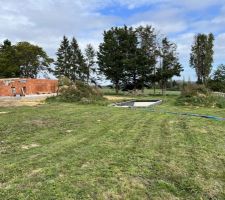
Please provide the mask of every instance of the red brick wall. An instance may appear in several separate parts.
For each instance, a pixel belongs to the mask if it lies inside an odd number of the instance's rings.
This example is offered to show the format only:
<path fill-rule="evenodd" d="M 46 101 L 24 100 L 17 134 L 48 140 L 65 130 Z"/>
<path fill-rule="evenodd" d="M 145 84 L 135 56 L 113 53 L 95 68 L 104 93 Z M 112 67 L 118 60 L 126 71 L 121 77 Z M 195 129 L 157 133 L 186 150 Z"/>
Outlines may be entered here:
<path fill-rule="evenodd" d="M 55 93 L 57 92 L 58 82 L 57 80 L 39 79 L 12 79 L 8 78 L 10 79 L 0 79 L 0 96 L 13 96 L 13 89 L 11 88 L 15 88 L 15 91 L 16 95 L 22 95 L 24 89 L 25 95 L 40 94 L 44 94 Z"/>

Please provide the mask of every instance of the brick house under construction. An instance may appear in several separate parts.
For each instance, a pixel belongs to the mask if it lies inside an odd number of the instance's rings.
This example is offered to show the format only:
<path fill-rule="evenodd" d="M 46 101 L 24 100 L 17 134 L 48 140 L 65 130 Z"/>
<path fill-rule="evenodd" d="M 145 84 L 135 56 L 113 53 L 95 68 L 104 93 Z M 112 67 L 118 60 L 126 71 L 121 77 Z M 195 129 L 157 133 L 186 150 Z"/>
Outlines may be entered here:
<path fill-rule="evenodd" d="M 39 79 L 21 78 L 8 78 L 6 79 L 0 79 L 0 96 L 23 96 L 27 95 L 44 94 L 48 94 L 55 93 L 57 92 L 58 84 L 58 80 Z"/>

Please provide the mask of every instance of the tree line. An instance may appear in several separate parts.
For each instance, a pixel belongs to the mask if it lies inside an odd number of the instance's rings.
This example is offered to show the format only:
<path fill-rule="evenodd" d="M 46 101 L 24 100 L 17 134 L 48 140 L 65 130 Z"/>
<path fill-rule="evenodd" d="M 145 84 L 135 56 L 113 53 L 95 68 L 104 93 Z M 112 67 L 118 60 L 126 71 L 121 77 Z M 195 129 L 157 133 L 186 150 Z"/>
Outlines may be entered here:
<path fill-rule="evenodd" d="M 143 89 L 151 84 L 155 85 L 155 82 L 161 82 L 162 91 L 165 91 L 167 81 L 174 76 L 179 76 L 181 71 L 183 70 L 178 60 L 178 56 L 176 46 L 175 44 L 169 41 L 167 37 L 159 39 L 154 29 L 150 26 L 145 27 L 141 26 L 135 29 L 126 26 L 122 27 L 116 27 L 104 32 L 103 43 L 100 44 L 98 54 L 98 61 L 99 69 L 115 86 L 116 94 L 121 87 L 129 85 L 135 90 L 138 89 Z"/>
<path fill-rule="evenodd" d="M 86 47 L 83 54 L 74 36 L 71 40 L 64 36 L 56 53 L 56 59 L 55 61 L 47 55 L 47 54 L 41 47 L 25 42 L 19 42 L 13 46 L 9 40 L 5 40 L 0 46 L 0 77 L 4 78 L 11 77 L 25 77 L 36 78 L 40 72 L 51 72 L 58 78 L 63 77 L 67 77 L 73 81 L 80 80 L 89 84 L 93 83 L 96 84 L 99 79 L 104 75 L 106 79 L 111 81 L 115 87 L 116 93 L 121 89 L 126 89 L 135 90 L 139 89 L 143 91 L 145 87 L 150 87 L 155 88 L 157 83 L 161 87 L 163 94 L 169 82 L 174 76 L 179 76 L 183 70 L 178 58 L 177 46 L 166 37 L 161 37 L 152 26 L 141 26 L 136 28 L 124 26 L 122 27 L 113 27 L 103 33 L 103 41 L 99 46 L 97 53 L 90 43 Z M 195 36 L 190 55 L 190 66 L 195 69 L 197 77 L 197 83 L 206 85 L 213 82 L 214 86 L 225 79 L 224 74 L 224 67 L 222 66 L 210 77 L 212 69 L 213 57 L 213 46 L 214 38 L 213 34 L 199 34 Z"/>

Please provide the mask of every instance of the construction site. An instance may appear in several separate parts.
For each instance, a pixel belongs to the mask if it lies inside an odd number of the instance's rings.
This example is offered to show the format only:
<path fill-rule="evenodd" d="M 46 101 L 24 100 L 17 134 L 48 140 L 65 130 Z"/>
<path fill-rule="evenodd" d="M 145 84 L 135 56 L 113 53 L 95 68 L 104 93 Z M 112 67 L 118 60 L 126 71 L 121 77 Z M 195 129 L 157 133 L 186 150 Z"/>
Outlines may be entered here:
<path fill-rule="evenodd" d="M 6 79 L 0 79 L 0 106 L 15 106 L 28 105 L 33 106 L 39 104 L 44 101 L 47 97 L 52 96 L 56 94 L 58 89 L 58 80 L 41 79 L 21 78 L 8 78 Z"/>

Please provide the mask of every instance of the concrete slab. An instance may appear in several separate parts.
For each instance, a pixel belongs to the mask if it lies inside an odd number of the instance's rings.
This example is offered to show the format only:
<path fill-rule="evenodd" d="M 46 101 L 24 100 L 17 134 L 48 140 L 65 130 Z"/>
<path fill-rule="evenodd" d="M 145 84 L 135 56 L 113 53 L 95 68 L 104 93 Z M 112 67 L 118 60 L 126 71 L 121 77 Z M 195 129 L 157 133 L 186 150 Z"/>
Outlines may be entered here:
<path fill-rule="evenodd" d="M 132 106 L 137 107 L 147 107 L 155 104 L 155 102 L 134 102 L 134 105 Z"/>
<path fill-rule="evenodd" d="M 113 104 L 113 106 L 118 107 L 137 107 L 141 108 L 148 107 L 160 104 L 162 103 L 162 100 L 132 100 L 130 101 L 117 103 Z"/>

